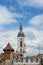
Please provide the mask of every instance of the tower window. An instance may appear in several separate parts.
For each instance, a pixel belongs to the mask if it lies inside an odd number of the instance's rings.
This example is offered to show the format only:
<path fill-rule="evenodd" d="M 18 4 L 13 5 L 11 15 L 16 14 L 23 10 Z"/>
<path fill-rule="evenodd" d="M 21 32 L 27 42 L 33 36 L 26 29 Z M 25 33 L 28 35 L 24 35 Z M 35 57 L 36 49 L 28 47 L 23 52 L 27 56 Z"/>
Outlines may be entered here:
<path fill-rule="evenodd" d="M 20 47 L 22 47 L 22 41 L 20 41 Z"/>
<path fill-rule="evenodd" d="M 22 49 L 19 50 L 22 52 Z"/>

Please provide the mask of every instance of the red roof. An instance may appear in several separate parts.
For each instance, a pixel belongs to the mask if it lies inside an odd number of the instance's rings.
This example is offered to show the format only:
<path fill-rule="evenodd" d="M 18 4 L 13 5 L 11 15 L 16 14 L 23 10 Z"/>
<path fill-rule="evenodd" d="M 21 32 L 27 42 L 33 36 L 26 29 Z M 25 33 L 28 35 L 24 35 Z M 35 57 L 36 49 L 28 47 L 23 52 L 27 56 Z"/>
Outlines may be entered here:
<path fill-rule="evenodd" d="M 38 54 L 40 55 L 32 56 L 32 58 L 39 58 L 43 57 L 43 54 Z"/>
<path fill-rule="evenodd" d="M 7 45 L 3 50 L 6 51 L 10 51 L 8 50 L 13 51 L 15 50 L 11 47 L 10 43 L 9 42 Z"/>
<path fill-rule="evenodd" d="M 13 53 L 13 58 L 18 58 L 18 54 L 17 53 Z"/>

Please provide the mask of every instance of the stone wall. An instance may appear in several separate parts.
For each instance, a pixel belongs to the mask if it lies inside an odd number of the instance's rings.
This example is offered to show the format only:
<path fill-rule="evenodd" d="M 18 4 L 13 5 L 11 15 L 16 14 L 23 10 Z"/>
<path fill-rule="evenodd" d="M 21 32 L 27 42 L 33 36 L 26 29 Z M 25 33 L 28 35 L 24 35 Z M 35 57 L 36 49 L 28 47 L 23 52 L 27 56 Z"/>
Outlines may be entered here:
<path fill-rule="evenodd" d="M 11 61 L 10 60 L 6 60 L 5 63 L 5 65 L 12 65 Z"/>

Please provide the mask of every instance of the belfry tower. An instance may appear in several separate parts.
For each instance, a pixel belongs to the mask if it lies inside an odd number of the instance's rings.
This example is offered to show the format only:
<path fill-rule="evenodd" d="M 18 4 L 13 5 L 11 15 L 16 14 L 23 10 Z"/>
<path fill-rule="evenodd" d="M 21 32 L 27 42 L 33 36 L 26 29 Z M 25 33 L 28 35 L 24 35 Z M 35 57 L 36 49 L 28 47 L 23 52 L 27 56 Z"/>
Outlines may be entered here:
<path fill-rule="evenodd" d="M 17 50 L 21 57 L 22 55 L 23 57 L 23 53 L 25 52 L 25 45 L 24 40 L 25 36 L 22 30 L 22 24 L 20 22 L 20 26 L 19 31 L 17 37 Z"/>

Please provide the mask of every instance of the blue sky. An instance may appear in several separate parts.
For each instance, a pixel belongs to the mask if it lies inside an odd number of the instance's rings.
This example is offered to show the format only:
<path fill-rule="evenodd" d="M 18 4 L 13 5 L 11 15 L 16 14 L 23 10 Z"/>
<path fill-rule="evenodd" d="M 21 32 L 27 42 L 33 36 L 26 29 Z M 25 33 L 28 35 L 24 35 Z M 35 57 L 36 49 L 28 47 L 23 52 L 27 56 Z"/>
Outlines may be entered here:
<path fill-rule="evenodd" d="M 7 9 L 9 13 L 10 12 L 12 14 L 14 13 L 15 14 L 16 13 L 17 15 L 21 15 L 21 17 L 20 16 L 16 16 L 14 15 L 14 16 L 12 16 L 12 19 L 16 19 L 16 21 L 19 21 L 15 24 L 15 22 L 11 22 L 10 24 L 6 24 L 7 23 L 3 24 L 3 26 L 4 28 L 10 29 L 12 25 L 12 28 L 15 26 L 15 27 L 18 27 L 18 24 L 21 22 L 23 23 L 23 26 L 26 26 L 27 27 L 28 25 L 31 26 L 31 24 L 29 24 L 29 22 L 32 19 L 32 17 L 43 14 L 43 8 L 40 6 L 40 2 L 39 5 L 40 7 L 38 7 L 38 5 L 37 6 L 34 5 L 34 6 L 32 6 L 28 4 L 26 5 L 26 3 L 24 2 L 24 0 L 23 1 L 21 0 L 19 1 L 19 0 L 0 0 L 0 6 L 4 8 L 5 7 L 5 9 Z M 22 5 L 23 3 L 24 2 L 24 5 Z M 28 3 L 28 0 L 27 0 L 27 3 Z M 6 27 L 9 27 L 9 28 Z M 32 0 L 31 1 L 32 1 Z M 34 3 L 33 3 L 34 4 Z M 37 3 L 38 4 L 38 3 Z M 35 6 L 35 7 L 34 6 Z M 7 12 L 6 12 L 7 13 Z M 5 13 L 4 13 L 5 14 Z M 7 26 L 8 25 L 8 26 Z"/>
<path fill-rule="evenodd" d="M 37 53 L 38 55 L 38 43 L 40 46 L 40 53 L 43 53 L 43 0 L 0 0 L 0 42 L 1 46 L 0 44 L 1 49 L 0 52 L 2 52 L 2 50 L 9 41 L 14 48 L 15 50 L 17 47 L 17 36 L 19 29 L 20 22 L 22 22 L 23 28 L 24 33 L 26 37 L 25 38 L 25 45 L 27 42 L 26 52 L 30 51 L 29 52 L 28 54 L 30 55 L 35 55 Z M 34 50 L 35 48 L 35 52 Z M 32 42 L 34 43 L 31 43 Z M 33 51 L 33 54 L 32 53 Z"/>

